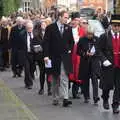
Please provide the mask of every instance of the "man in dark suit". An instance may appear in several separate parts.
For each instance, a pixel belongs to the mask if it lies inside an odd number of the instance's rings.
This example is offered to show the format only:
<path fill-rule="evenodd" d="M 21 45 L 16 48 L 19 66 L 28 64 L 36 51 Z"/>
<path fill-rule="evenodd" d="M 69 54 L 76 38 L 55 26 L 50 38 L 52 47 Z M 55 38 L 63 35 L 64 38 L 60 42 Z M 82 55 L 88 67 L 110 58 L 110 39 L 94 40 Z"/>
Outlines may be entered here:
<path fill-rule="evenodd" d="M 100 88 L 102 89 L 102 93 L 103 105 L 104 109 L 109 109 L 109 94 L 111 89 L 116 88 L 114 89 L 113 100 L 112 106 L 113 110 L 113 113 L 117 114 L 118 112 L 119 114 L 119 107 L 120 89 L 120 35 L 119 31 L 120 21 L 120 15 L 112 15 L 111 18 L 111 30 L 102 35 L 101 35 L 99 44 L 99 48 L 100 48 L 102 64 L 101 63 L 102 71 L 101 75 Z"/>
<path fill-rule="evenodd" d="M 60 81 L 60 85 L 62 94 L 64 99 L 63 102 L 63 106 L 66 107 L 73 103 L 67 99 L 69 98 L 68 95 L 68 74 L 72 72 L 72 67 L 71 54 L 71 50 L 73 46 L 73 42 L 72 29 L 66 24 L 69 16 L 67 12 L 65 11 L 61 11 L 58 16 L 58 21 L 50 25 L 46 28 L 46 30 L 44 38 L 44 48 L 45 58 L 44 58 L 46 65 L 51 59 L 52 63 L 52 67 L 53 83 L 53 105 L 58 105 L 59 91 L 59 79 Z"/>
<path fill-rule="evenodd" d="M 9 68 L 9 60 L 8 45 L 8 39 L 9 35 L 8 22 L 7 18 L 3 18 L 1 19 L 0 34 L 0 54 L 1 52 L 0 60 L 1 58 L 0 67 L 0 71 L 4 71 L 8 66 Z"/>
<path fill-rule="evenodd" d="M 24 64 L 24 69 L 25 77 L 24 81 L 25 83 L 25 87 L 29 89 L 32 89 L 34 76 L 35 66 L 33 56 L 32 45 L 32 41 L 34 36 L 33 35 L 33 25 L 32 21 L 27 21 L 25 26 L 26 28 L 25 30 L 21 32 L 20 36 L 21 42 L 23 44 L 21 44 L 23 48 L 23 52 Z"/>
<path fill-rule="evenodd" d="M 11 55 L 11 62 L 13 74 L 13 77 L 17 77 L 15 76 L 21 77 L 21 75 L 23 68 L 23 64 L 22 53 L 22 49 L 21 44 L 22 44 L 20 39 L 20 35 L 21 31 L 23 31 L 25 28 L 23 24 L 23 18 L 21 17 L 17 17 L 16 22 L 17 25 L 15 26 L 11 29 L 10 38 L 9 43 L 10 41 Z"/>

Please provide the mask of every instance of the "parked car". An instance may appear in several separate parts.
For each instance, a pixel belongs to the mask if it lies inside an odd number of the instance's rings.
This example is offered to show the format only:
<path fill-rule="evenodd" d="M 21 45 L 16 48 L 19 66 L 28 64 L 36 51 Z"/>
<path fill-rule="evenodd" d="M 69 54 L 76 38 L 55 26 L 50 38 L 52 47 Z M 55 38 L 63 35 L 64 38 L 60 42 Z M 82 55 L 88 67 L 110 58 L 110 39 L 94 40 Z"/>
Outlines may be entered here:
<path fill-rule="evenodd" d="M 92 19 L 94 14 L 95 14 L 95 9 L 91 8 L 81 8 L 80 11 L 80 17 L 82 17 L 88 19 Z"/>

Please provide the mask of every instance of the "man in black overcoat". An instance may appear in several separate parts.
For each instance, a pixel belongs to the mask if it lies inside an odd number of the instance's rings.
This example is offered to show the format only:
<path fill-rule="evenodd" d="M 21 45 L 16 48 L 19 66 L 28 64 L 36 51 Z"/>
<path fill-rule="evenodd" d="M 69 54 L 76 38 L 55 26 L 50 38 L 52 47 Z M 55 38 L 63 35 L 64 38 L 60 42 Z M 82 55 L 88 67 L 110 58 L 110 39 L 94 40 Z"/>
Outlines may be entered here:
<path fill-rule="evenodd" d="M 63 106 L 66 107 L 73 103 L 67 99 L 69 99 L 68 94 L 68 82 L 69 84 L 68 78 L 68 74 L 71 73 L 72 73 L 72 63 L 71 54 L 71 50 L 73 46 L 73 42 L 72 29 L 66 24 L 69 16 L 67 12 L 65 11 L 61 11 L 59 14 L 58 20 L 54 23 L 50 25 L 46 28 L 46 30 L 44 38 L 44 48 L 45 58 L 44 58 L 46 65 L 50 59 L 52 62 L 52 66 L 53 84 L 53 105 L 58 105 L 59 91 L 59 79 L 60 81 L 60 85 L 62 94 L 64 99 L 63 102 Z"/>
<path fill-rule="evenodd" d="M 20 32 L 24 30 L 25 28 L 23 24 L 23 18 L 19 17 L 16 19 L 16 24 L 11 30 L 9 43 L 10 42 L 9 44 L 11 49 L 11 64 L 13 73 L 13 77 L 17 77 L 15 76 L 21 77 L 21 75 L 23 68 L 23 63 L 22 54 L 22 50 L 21 43 L 22 45 L 20 38 Z"/>
<path fill-rule="evenodd" d="M 119 31 L 120 21 L 120 15 L 112 15 L 111 20 L 111 30 L 100 36 L 99 46 L 101 54 L 101 62 L 102 60 L 101 67 L 102 67 L 101 76 L 100 87 L 102 90 L 103 107 L 106 109 L 109 109 L 109 96 L 110 90 L 114 88 L 113 101 L 112 105 L 113 111 L 113 113 L 119 113 L 119 107 L 120 89 L 120 35 Z"/>
<path fill-rule="evenodd" d="M 33 85 L 34 75 L 35 68 L 34 57 L 32 45 L 32 41 L 34 40 L 33 27 L 33 22 L 31 21 L 27 21 L 25 26 L 25 30 L 20 33 L 21 45 L 23 46 L 21 46 L 23 51 L 23 55 L 22 57 L 24 61 L 24 67 L 25 79 L 24 77 L 25 87 L 28 89 L 32 89 Z"/>

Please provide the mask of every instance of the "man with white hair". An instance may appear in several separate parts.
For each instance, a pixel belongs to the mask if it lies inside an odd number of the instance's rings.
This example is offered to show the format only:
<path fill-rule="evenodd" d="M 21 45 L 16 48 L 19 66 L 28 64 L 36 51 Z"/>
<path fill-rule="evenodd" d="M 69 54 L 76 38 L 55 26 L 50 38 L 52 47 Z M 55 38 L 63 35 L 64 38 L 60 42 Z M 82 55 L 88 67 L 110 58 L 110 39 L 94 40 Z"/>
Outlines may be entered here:
<path fill-rule="evenodd" d="M 33 25 L 32 21 L 28 21 L 25 26 L 26 29 L 25 30 L 21 32 L 20 37 L 21 40 L 23 44 L 22 47 L 23 47 L 24 55 L 23 53 L 24 59 L 24 65 L 25 79 L 24 77 L 25 87 L 28 89 L 32 89 L 33 84 L 34 74 L 35 69 L 33 57 L 32 46 L 32 41 L 34 36 L 33 35 Z"/>
<path fill-rule="evenodd" d="M 11 55 L 11 64 L 13 73 L 13 77 L 17 77 L 15 76 L 21 77 L 21 74 L 23 69 L 23 65 L 22 52 L 21 44 L 22 44 L 20 40 L 20 39 L 19 35 L 20 37 L 20 32 L 24 30 L 25 28 L 23 24 L 24 23 L 24 19 L 21 17 L 17 17 L 16 22 L 16 26 L 14 26 L 11 30 L 10 37 L 10 41 Z"/>
<path fill-rule="evenodd" d="M 85 103 L 88 103 L 89 101 L 90 96 L 89 91 L 90 93 L 89 88 L 89 83 L 90 77 L 92 81 L 93 93 L 93 99 L 95 104 L 97 104 L 99 100 L 98 93 L 98 81 L 97 77 L 98 79 L 100 72 L 99 56 L 98 43 L 98 39 L 95 35 L 94 37 L 94 29 L 93 29 L 89 26 L 88 25 L 87 34 L 87 35 L 80 39 L 78 43 L 78 47 L 77 51 L 78 55 L 82 56 L 81 57 L 80 61 L 79 74 L 79 79 L 82 80 L 83 80 L 83 86 L 82 88 L 85 101 Z"/>

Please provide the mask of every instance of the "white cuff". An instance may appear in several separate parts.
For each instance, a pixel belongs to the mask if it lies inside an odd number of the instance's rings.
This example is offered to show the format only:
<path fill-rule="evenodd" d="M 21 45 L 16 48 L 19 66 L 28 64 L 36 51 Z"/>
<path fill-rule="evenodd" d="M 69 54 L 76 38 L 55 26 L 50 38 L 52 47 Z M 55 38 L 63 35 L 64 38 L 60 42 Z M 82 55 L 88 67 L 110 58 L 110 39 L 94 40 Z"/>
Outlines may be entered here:
<path fill-rule="evenodd" d="M 111 65 L 112 65 L 110 61 L 109 60 L 105 60 L 103 63 L 103 66 L 107 67 Z"/>

